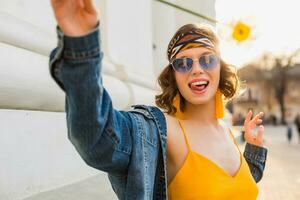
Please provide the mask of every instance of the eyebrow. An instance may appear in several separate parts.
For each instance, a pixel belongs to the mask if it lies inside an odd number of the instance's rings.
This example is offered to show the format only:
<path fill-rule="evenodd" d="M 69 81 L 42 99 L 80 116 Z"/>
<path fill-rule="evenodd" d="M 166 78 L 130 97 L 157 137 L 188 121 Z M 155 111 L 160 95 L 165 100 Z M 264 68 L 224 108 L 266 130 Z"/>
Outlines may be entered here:
<path fill-rule="evenodd" d="M 202 55 L 213 54 L 213 52 L 209 51 L 207 51 L 203 53 L 198 57 L 204 56 Z M 180 56 L 177 58 L 189 58 L 189 56 Z"/>

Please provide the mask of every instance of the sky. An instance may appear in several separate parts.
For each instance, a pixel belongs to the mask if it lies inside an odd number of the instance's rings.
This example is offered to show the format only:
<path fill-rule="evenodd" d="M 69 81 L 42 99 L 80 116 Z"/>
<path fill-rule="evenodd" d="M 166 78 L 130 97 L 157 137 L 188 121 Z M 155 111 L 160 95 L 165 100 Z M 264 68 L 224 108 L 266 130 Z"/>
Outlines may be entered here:
<path fill-rule="evenodd" d="M 217 26 L 218 33 L 221 39 L 221 50 L 222 56 L 226 61 L 239 67 L 243 64 L 252 60 L 261 54 L 266 51 L 272 52 L 277 55 L 280 54 L 288 54 L 297 48 L 300 48 L 300 1 L 294 0 L 225 0 L 216 0 L 216 19 L 220 22 Z M 243 43 L 238 43 L 230 38 L 230 23 L 240 20 L 248 24 L 252 27 L 252 35 L 249 40 Z"/>

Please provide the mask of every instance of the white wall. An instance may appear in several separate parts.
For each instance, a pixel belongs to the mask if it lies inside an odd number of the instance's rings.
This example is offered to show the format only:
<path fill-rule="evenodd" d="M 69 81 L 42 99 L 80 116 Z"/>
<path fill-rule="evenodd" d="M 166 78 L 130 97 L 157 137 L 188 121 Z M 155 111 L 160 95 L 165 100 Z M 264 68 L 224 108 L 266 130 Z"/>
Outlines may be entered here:
<path fill-rule="evenodd" d="M 77 153 L 75 153 L 75 149 L 67 139 L 67 132 L 65 124 L 65 113 L 59 113 L 34 111 L 10 110 L 0 110 L 0 116 L 1 122 L 0 127 L 1 133 L 0 146 L 1 150 L 0 157 L 1 162 L 0 169 L 0 199 L 6 200 L 15 199 L 20 199 L 42 191 L 47 190 L 78 181 L 90 176 L 94 175 L 99 172 L 86 166 Z"/>
<path fill-rule="evenodd" d="M 0 157 L 1 161 L 0 180 L 0 200 L 20 199 L 46 190 L 50 190 L 88 177 L 98 172 L 86 166 L 68 140 L 64 113 L 40 112 L 41 111 L 64 111 L 64 94 L 52 80 L 48 71 L 48 54 L 56 45 L 55 23 L 50 6 L 50 1 L 24 0 L 5 0 L 0 2 L 0 108 L 5 108 L 0 110 Z M 120 109 L 127 109 L 132 104 L 138 103 L 153 104 L 155 91 L 153 82 L 154 78 L 152 67 L 152 41 L 150 0 L 144 1 L 132 0 L 127 2 L 121 1 L 95 1 L 97 9 L 101 9 L 101 23 L 103 46 L 105 56 L 103 64 L 103 78 L 104 84 L 112 96 L 114 105 Z M 115 6 L 120 4 L 123 10 L 118 10 L 119 6 Z M 9 110 L 7 109 L 29 109 L 27 110 Z M 138 10 L 139 13 L 133 13 L 132 10 Z M 143 16 L 136 19 L 136 14 Z"/>
<path fill-rule="evenodd" d="M 0 50 L 2 62 L 0 64 L 0 108 L 23 109 L 55 111 L 64 111 L 64 95 L 58 88 L 49 75 L 48 68 L 48 57 L 49 53 L 56 45 L 55 21 L 50 6 L 50 1 L 24 0 L 6 0 L 0 2 Z M 132 90 L 135 84 L 150 89 L 154 95 L 154 74 L 152 68 L 152 52 L 151 13 L 149 7 L 150 1 L 140 1 L 136 0 L 126 1 L 101 1 L 99 0 L 94 2 L 98 10 L 102 7 L 103 12 L 99 11 L 100 15 L 103 45 L 105 55 L 104 62 L 104 74 L 107 75 L 105 85 L 109 91 L 112 91 L 112 96 L 116 107 L 122 109 L 129 108 L 129 105 L 137 103 L 153 104 L 155 99 L 143 98 L 143 95 L 134 95 L 135 93 L 140 94 L 144 92 Z M 122 88 L 123 93 L 117 93 L 112 90 L 114 88 Z M 131 10 L 137 10 L 139 13 L 132 14 Z M 133 17 L 137 14 L 143 16 L 139 18 Z M 122 81 L 117 81 L 114 79 L 121 79 Z M 137 96 L 140 98 L 133 98 Z"/>
<path fill-rule="evenodd" d="M 154 44 L 153 53 L 153 67 L 155 71 L 156 75 L 158 75 L 167 64 L 167 53 L 166 55 L 167 46 L 171 38 L 174 34 L 176 30 L 177 27 L 176 22 L 176 11 L 175 9 L 156 1 L 153 1 L 152 5 L 152 9 L 153 23 L 152 21 L 153 29 L 153 46 Z M 174 1 L 169 1 L 173 3 L 176 1 L 172 0 Z"/>
<path fill-rule="evenodd" d="M 144 77 L 142 78 L 152 82 L 155 77 L 153 72 L 152 63 L 152 24 L 151 5 L 152 1 L 148 0 L 131 0 L 127 1 L 111 0 L 107 2 L 107 12 L 106 19 L 107 25 L 109 53 L 112 59 L 118 63 L 122 63 L 126 67 L 126 71 Z"/>
<path fill-rule="evenodd" d="M 64 112 L 47 112 L 49 111 L 64 111 L 64 94 L 52 80 L 48 71 L 48 54 L 56 45 L 55 23 L 49 1 L 31 0 L 0 0 L 0 7 L 0 161 L 0 199 L 10 200 L 23 198 L 46 190 L 50 190 L 88 177 L 98 172 L 86 166 L 68 140 Z M 128 109 L 131 104 L 141 103 L 146 104 L 154 104 L 154 96 L 157 92 L 155 88 L 156 77 L 166 62 L 166 45 L 178 27 L 194 18 L 152 0 L 94 0 L 100 14 L 101 28 L 104 54 L 103 73 L 104 84 L 112 97 L 115 108 Z M 214 15 L 213 7 L 214 1 L 204 0 L 183 1 L 176 2 L 199 11 L 208 10 L 208 14 Z M 156 48 L 152 50 L 155 43 Z"/>
<path fill-rule="evenodd" d="M 167 64 L 168 64 L 167 55 L 166 53 L 168 44 L 175 32 L 182 26 L 188 23 L 212 23 L 205 20 L 169 6 L 157 1 L 152 1 L 153 29 L 153 43 L 155 47 L 153 50 L 153 67 L 156 75 L 158 75 Z M 209 17 L 215 18 L 215 0 L 188 0 L 190 1 L 182 0 L 171 0 L 167 1 L 170 2 L 195 12 L 200 13 Z"/>

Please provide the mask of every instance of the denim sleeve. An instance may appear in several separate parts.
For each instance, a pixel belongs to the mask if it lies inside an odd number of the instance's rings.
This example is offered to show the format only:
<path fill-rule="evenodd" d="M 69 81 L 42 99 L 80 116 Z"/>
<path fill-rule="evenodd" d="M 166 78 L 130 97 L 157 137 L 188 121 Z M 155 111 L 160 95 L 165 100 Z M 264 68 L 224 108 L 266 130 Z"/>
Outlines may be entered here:
<path fill-rule="evenodd" d="M 117 176 L 127 174 L 127 170 L 131 152 L 132 139 L 131 138 L 131 130 L 132 126 L 131 119 L 129 112 L 118 111 L 113 108 L 111 99 L 105 88 L 103 87 L 101 74 L 103 54 L 101 48 L 100 30 L 98 24 L 97 28 L 86 35 L 79 37 L 71 37 L 64 35 L 57 27 L 58 39 L 58 46 L 51 52 L 49 66 L 52 77 L 65 93 L 65 106 L 68 134 L 69 139 L 85 162 L 90 166 Z"/>
<path fill-rule="evenodd" d="M 263 147 L 258 146 L 248 143 L 247 143 L 245 147 L 244 155 L 245 159 L 247 162 L 250 169 L 252 175 L 256 182 L 259 182 L 263 176 L 263 174 L 265 167 L 267 155 L 267 149 Z"/>

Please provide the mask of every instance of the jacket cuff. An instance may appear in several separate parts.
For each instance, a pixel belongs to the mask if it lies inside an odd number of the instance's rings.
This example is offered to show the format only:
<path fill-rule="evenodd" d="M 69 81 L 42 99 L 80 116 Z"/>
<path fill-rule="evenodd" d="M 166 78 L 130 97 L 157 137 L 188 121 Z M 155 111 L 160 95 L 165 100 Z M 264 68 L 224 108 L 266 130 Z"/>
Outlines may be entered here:
<path fill-rule="evenodd" d="M 89 58 L 99 54 L 100 50 L 101 40 L 100 33 L 99 22 L 98 22 L 96 27 L 92 30 L 86 34 L 81 36 L 76 37 L 72 36 L 65 35 L 62 31 L 58 25 L 56 28 L 58 40 L 58 47 L 62 49 L 63 49 L 62 56 L 63 58 L 70 59 L 76 59 Z"/>
<path fill-rule="evenodd" d="M 266 160 L 268 150 L 264 147 L 262 147 L 248 143 L 246 143 L 244 154 L 244 157 L 249 159 L 251 160 L 253 159 L 257 161 L 262 162 L 264 163 Z"/>

